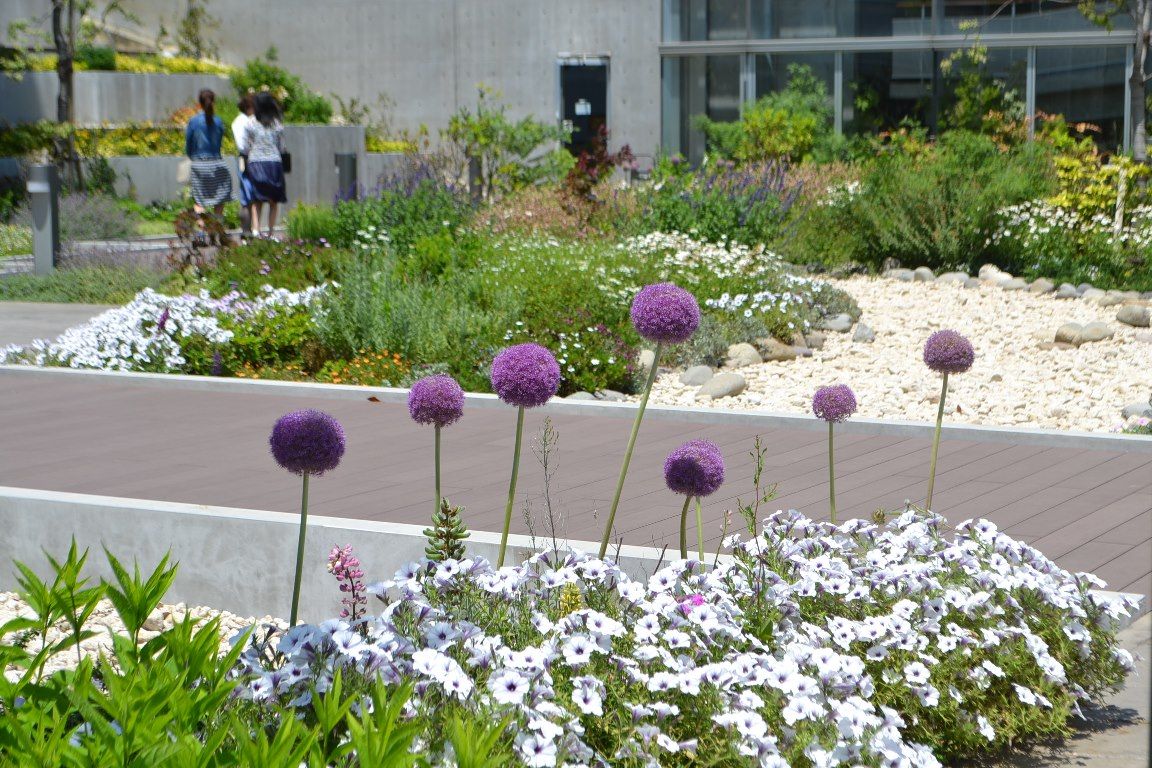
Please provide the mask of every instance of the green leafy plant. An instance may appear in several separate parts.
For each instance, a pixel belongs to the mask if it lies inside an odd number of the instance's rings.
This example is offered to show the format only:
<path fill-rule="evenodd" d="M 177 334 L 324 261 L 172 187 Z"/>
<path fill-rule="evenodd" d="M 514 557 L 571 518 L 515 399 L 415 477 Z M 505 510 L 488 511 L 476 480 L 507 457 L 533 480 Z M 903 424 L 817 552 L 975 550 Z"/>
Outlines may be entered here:
<path fill-rule="evenodd" d="M 326 98 L 312 91 L 301 79 L 276 63 L 278 56 L 274 47 L 268 49 L 263 58 L 248 60 L 243 67 L 232 73 L 231 80 L 234 90 L 240 94 L 265 90 L 271 92 L 281 104 L 286 123 L 314 123 L 327 124 L 332 118 L 332 105 Z"/>
<path fill-rule="evenodd" d="M 311 242 L 325 242 L 330 241 L 334 238 L 337 228 L 336 215 L 332 205 L 312 205 L 301 203 L 294 206 L 289 214 L 287 223 L 289 238 Z"/>
<path fill-rule="evenodd" d="M 447 499 L 442 499 L 439 510 L 433 515 L 431 527 L 422 531 L 429 542 L 425 550 L 428 558 L 434 562 L 440 562 L 446 560 L 462 560 L 465 556 L 465 541 L 470 535 L 463 521 L 460 507 L 451 505 Z"/>

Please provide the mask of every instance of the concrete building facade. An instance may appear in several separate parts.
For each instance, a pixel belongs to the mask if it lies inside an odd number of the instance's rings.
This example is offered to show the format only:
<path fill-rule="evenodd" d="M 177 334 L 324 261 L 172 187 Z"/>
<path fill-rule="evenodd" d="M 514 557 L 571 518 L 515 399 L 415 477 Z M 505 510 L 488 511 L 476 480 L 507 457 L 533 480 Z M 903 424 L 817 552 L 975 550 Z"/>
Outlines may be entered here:
<path fill-rule="evenodd" d="M 1127 93 L 1134 36 L 1130 19 L 1121 13 L 1111 31 L 1091 24 L 1068 0 L 580 0 L 565 3 L 544 0 L 213 0 L 207 8 L 221 23 L 211 34 L 225 61 L 236 65 L 276 47 L 281 64 L 301 75 L 316 90 L 377 107 L 384 96 L 388 122 L 395 131 L 414 131 L 424 124 L 434 135 L 460 107 L 474 107 L 480 83 L 495 89 L 514 117 L 530 114 L 543 119 L 571 120 L 585 135 L 603 122 L 610 130 L 614 148 L 628 142 L 644 164 L 661 151 L 700 158 L 704 139 L 691 123 L 697 114 L 720 120 L 737 119 L 748 102 L 787 85 L 795 64 L 806 66 L 826 85 L 837 130 L 847 134 L 882 130 L 910 117 L 934 128 L 954 86 L 941 73 L 941 62 L 977 39 L 989 50 L 987 71 L 1013 90 L 1028 115 L 1043 112 L 1098 125 L 1100 145 L 1112 150 L 1129 146 L 1133 121 Z M 139 22 L 138 37 L 175 27 L 186 6 L 185 0 L 121 0 Z M 47 0 L 6 0 L 0 6 L 0 24 L 22 17 L 46 18 Z"/>

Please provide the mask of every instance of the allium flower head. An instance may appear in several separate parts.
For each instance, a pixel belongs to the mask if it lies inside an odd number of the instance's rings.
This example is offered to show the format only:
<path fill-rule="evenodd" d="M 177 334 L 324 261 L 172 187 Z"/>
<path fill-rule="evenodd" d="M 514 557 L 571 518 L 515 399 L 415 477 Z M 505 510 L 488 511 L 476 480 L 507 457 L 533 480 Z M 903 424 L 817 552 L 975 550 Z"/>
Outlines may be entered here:
<path fill-rule="evenodd" d="M 493 361 L 491 372 L 491 382 L 494 390 L 501 400 L 511 405 L 529 408 L 543 405 L 558 391 L 561 375 L 559 366 L 552 354 L 542 346 L 532 343 L 526 343 L 509 347 L 500 352 Z"/>
<path fill-rule="evenodd" d="M 676 493 L 699 497 L 710 495 L 720 487 L 725 478 L 725 466 L 719 447 L 711 441 L 702 439 L 695 439 L 687 442 L 670 453 L 665 462 L 664 469 L 666 483 L 669 489 Z"/>
<path fill-rule="evenodd" d="M 953 330 L 941 330 L 932 334 L 925 343 L 923 354 L 923 359 L 926 365 L 933 370 L 942 373 L 963 373 L 969 370 L 973 364 L 975 355 L 973 347 L 967 338 Z"/>
<path fill-rule="evenodd" d="M 329 414 L 313 409 L 303 409 L 285 414 L 275 424 L 269 440 L 272 453 L 276 461 L 285 469 L 296 474 L 308 473 L 318 475 L 337 467 L 345 451 L 345 434 L 339 422 Z"/>
<path fill-rule="evenodd" d="M 695 296 L 672 283 L 661 283 L 646 286 L 636 295 L 631 307 L 631 319 L 638 333 L 650 341 L 673 344 L 687 341 L 696 330 L 700 322 L 700 311 Z"/>
<path fill-rule="evenodd" d="M 448 426 L 461 418 L 465 401 L 463 389 L 450 375 L 438 374 L 423 378 L 414 383 L 408 396 L 408 409 L 413 420 L 421 424 L 432 424 L 439 427 Z"/>
<path fill-rule="evenodd" d="M 828 422 L 839 422 L 845 420 L 855 413 L 857 406 L 856 398 L 851 388 L 844 384 L 818 387 L 813 399 L 812 406 L 813 413 L 819 418 Z"/>

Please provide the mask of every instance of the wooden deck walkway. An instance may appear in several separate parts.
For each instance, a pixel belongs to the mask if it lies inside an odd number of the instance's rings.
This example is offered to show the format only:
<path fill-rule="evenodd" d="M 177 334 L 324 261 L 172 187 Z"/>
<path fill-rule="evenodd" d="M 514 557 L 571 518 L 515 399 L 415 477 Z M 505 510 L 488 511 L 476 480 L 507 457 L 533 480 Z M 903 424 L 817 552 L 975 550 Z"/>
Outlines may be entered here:
<path fill-rule="evenodd" d="M 274 420 L 290 409 L 313 406 L 334 414 L 345 426 L 349 448 L 340 468 L 312 483 L 312 512 L 321 515 L 424 524 L 432 508 L 432 430 L 412 423 L 401 403 L 375 403 L 356 393 L 336 397 L 270 390 L 215 391 L 114 377 L 26 374 L 0 370 L 0 485 L 292 512 L 298 503 L 299 484 L 274 464 L 266 440 Z M 1152 595 L 1152 451 L 1056 446 L 1023 440 L 947 439 L 942 444 L 936 488 L 936 510 L 954 520 L 985 516 L 1070 569 L 1096 572 L 1116 590 Z M 823 430 L 763 424 L 716 424 L 706 416 L 667 418 L 655 413 L 643 425 L 617 521 L 617 531 L 629 545 L 675 546 L 680 503 L 663 485 L 662 466 L 666 454 L 686 439 L 705 436 L 721 445 L 728 464 L 728 482 L 704 507 L 712 547 L 719 540 L 722 514 L 740 497 L 751 498 L 752 445 L 758 434 L 768 449 L 765 481 L 779 484 L 779 495 L 771 508 L 796 508 L 816 518 L 827 514 L 826 434 Z M 546 408 L 528 412 L 514 532 L 529 533 L 523 509 L 530 508 L 537 536 L 545 533 L 542 469 L 531 451 L 546 415 L 559 434 L 551 496 L 561 535 L 574 539 L 599 540 L 631 420 L 621 415 L 572 414 L 568 408 Z M 444 494 L 465 507 L 467 525 L 476 530 L 500 530 L 507 485 L 515 418 L 512 408 L 469 406 L 462 421 L 444 431 Z M 863 516 L 924 499 L 930 440 L 857 429 L 837 438 L 837 492 L 841 516 Z"/>

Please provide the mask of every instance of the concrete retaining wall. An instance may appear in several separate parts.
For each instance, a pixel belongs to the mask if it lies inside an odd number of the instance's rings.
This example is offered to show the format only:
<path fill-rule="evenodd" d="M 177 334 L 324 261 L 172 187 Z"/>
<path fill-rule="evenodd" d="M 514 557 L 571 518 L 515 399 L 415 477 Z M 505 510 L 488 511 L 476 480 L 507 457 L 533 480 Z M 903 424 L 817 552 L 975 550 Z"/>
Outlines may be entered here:
<path fill-rule="evenodd" d="M 105 545 L 122 563 L 135 558 L 143 569 L 152 569 L 169 550 L 181 567 L 166 601 L 216 607 L 244 616 L 288 616 L 300 518 L 293 514 L 44 491 L 0 486 L 0 525 L 6 533 L 0 539 L 0 590 L 11 590 L 16 584 L 12 561 L 22 561 L 43 576 L 50 571 L 44 551 L 58 558 L 66 554 L 73 536 L 80 547 L 90 549 L 88 573 L 98 577 L 111 578 L 102 549 Z M 327 556 L 333 545 L 352 544 L 363 565 L 367 583 L 391 578 L 398 568 L 423 556 L 426 541 L 419 526 L 309 516 L 300 611 L 305 621 L 318 621 L 338 615 L 340 594 L 332 576 L 326 572 Z M 617 562 L 633 577 L 645 577 L 657 569 L 662 552 L 650 548 L 623 546 Z M 473 532 L 467 543 L 469 556 L 482 556 L 494 562 L 499 550 L 500 533 Z M 521 562 L 539 550 L 528 536 L 511 535 L 509 541 L 508 562 Z M 582 550 L 595 552 L 598 545 L 585 542 L 570 542 Z M 299 482 L 286 474 L 284 482 Z"/>
<path fill-rule="evenodd" d="M 195 105 L 199 90 L 207 87 L 215 91 L 220 99 L 233 98 L 229 79 L 215 75 L 169 74 L 147 74 L 84 71 L 74 74 L 75 106 L 75 119 L 78 124 L 91 125 L 145 121 L 165 121 L 176 109 Z M 56 102 L 59 88 L 57 75 L 53 72 L 27 72 L 19 81 L 0 76 L 0 121 L 14 124 L 56 119 Z"/>

